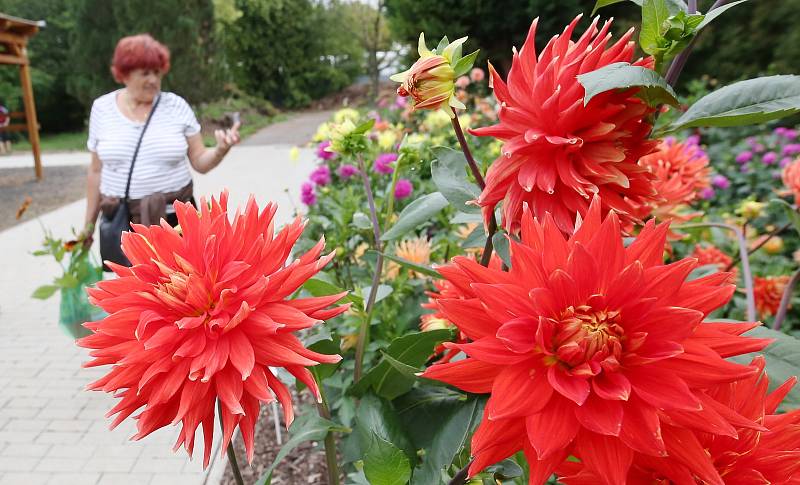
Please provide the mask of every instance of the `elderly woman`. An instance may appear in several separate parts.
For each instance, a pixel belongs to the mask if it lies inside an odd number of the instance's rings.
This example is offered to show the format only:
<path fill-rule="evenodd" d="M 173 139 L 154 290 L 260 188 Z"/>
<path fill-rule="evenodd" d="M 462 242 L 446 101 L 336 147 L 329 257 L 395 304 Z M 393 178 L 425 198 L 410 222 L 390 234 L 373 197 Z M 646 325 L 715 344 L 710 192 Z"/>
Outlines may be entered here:
<path fill-rule="evenodd" d="M 94 100 L 90 116 L 88 143 L 92 158 L 88 173 L 86 221 L 87 233 L 91 233 L 100 211 L 107 217 L 112 217 L 129 187 L 127 202 L 132 223 L 157 224 L 162 217 L 173 226 L 178 223 L 171 205 L 175 200 L 192 201 L 192 178 L 186 159 L 197 172 L 206 173 L 218 165 L 233 145 L 239 142 L 238 123 L 228 130 L 215 131 L 216 147 L 205 148 L 200 132 L 200 126 L 191 108 L 185 100 L 176 94 L 161 91 L 161 80 L 170 68 L 170 55 L 168 49 L 148 34 L 124 37 L 117 43 L 111 67 L 114 79 L 125 86 Z"/>

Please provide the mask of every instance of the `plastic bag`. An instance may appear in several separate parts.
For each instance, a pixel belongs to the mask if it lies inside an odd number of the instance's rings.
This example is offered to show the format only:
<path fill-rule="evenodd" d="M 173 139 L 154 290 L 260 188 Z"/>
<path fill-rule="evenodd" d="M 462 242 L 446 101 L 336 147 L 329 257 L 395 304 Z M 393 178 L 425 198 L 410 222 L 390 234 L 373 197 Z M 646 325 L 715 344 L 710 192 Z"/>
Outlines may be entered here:
<path fill-rule="evenodd" d="M 89 302 L 86 288 L 93 285 L 102 279 L 102 268 L 87 260 L 87 264 L 78 271 L 76 277 L 77 283 L 68 287 L 63 287 L 60 292 L 60 304 L 59 325 L 65 333 L 74 338 L 78 338 L 91 334 L 89 330 L 82 326 L 85 322 L 98 320 L 106 316 L 103 311 Z"/>

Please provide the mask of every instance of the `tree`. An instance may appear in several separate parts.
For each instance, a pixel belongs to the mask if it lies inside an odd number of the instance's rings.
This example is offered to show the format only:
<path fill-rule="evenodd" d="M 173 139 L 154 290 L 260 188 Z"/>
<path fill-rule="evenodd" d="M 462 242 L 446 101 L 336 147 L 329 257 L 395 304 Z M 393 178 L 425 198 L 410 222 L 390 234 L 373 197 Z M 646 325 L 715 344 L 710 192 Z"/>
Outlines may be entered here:
<path fill-rule="evenodd" d="M 236 0 L 236 8 L 242 15 L 224 27 L 228 58 L 237 60 L 233 66 L 236 82 L 249 92 L 258 94 L 279 106 L 297 107 L 347 86 L 363 67 L 363 50 L 349 31 L 349 24 L 341 5 L 338 1 L 284 0 Z"/>
<path fill-rule="evenodd" d="M 87 105 L 97 96 L 113 89 L 116 85 L 109 71 L 109 66 L 116 43 L 122 37 L 147 31 L 171 50 L 171 70 L 164 80 L 164 88 L 175 92 L 195 103 L 211 99 L 219 94 L 220 78 L 214 59 L 216 48 L 214 40 L 214 4 L 212 0 L 117 0 L 110 2 L 103 0 L 74 0 L 75 4 L 75 19 L 76 27 L 73 31 L 70 55 L 74 73 L 68 85 L 70 92 Z"/>
<path fill-rule="evenodd" d="M 387 53 L 394 47 L 385 16 L 385 0 L 379 0 L 376 7 L 366 3 L 354 2 L 343 5 L 347 10 L 348 22 L 353 28 L 352 32 L 356 35 L 359 43 L 366 53 L 366 68 L 371 81 L 371 93 L 376 98 L 379 91 L 380 73 L 390 59 Z"/>

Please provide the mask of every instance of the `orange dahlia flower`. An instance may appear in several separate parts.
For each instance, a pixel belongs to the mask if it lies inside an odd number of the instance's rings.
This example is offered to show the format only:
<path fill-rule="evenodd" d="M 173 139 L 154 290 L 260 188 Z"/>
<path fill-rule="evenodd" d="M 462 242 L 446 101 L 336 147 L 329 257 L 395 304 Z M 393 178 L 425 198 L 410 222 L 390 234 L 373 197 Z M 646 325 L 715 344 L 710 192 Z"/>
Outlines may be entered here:
<path fill-rule="evenodd" d="M 487 224 L 498 202 L 503 201 L 503 223 L 506 229 L 514 233 L 518 232 L 524 204 L 528 205 L 537 218 L 551 212 L 559 229 L 567 233 L 573 232 L 576 214 L 585 214 L 593 194 L 602 195 L 603 213 L 614 208 L 623 219 L 636 219 L 632 212 L 635 206 L 654 200 L 655 194 L 649 171 L 636 162 L 651 152 L 658 142 L 646 140 L 652 126 L 645 120 L 653 110 L 635 95 L 637 90 L 611 91 L 597 95 L 584 107 L 584 88 L 576 79 L 577 75 L 595 70 L 612 63 L 632 61 L 635 45 L 631 40 L 632 29 L 609 48 L 611 21 L 597 29 L 597 18 L 578 40 L 572 42 L 571 37 L 580 15 L 558 36 L 554 36 L 538 55 L 534 43 L 538 18 L 534 21 L 521 51 L 515 52 L 506 83 L 490 65 L 492 86 L 500 107 L 499 124 L 470 131 L 473 135 L 494 137 L 505 142 L 500 155 L 488 169 L 485 189 L 478 198 Z M 652 57 L 634 63 L 652 69 Z"/>
<path fill-rule="evenodd" d="M 782 276 L 773 276 L 761 277 L 755 276 L 753 279 L 753 288 L 756 308 L 763 317 L 776 314 L 779 307 L 783 293 L 790 279 L 787 274 Z"/>
<path fill-rule="evenodd" d="M 710 187 L 710 175 L 709 160 L 705 152 L 694 142 L 690 140 L 678 142 L 673 138 L 669 137 L 659 144 L 657 151 L 641 158 L 638 163 L 649 170 L 655 177 L 653 183 L 659 199 L 637 207 L 635 213 L 641 220 L 652 213 L 661 221 L 673 219 L 684 221 L 696 216 L 698 214 L 680 214 L 678 210 L 695 201 L 702 189 Z"/>
<path fill-rule="evenodd" d="M 782 172 L 782 179 L 785 186 L 795 197 L 795 204 L 800 204 L 800 158 L 785 167 Z"/>
<path fill-rule="evenodd" d="M 268 204 L 261 213 L 252 197 L 243 213 L 237 212 L 231 223 L 227 209 L 227 193 L 223 193 L 218 200 L 200 201 L 200 212 L 188 203 L 174 203 L 183 236 L 164 223 L 160 226 L 133 225 L 133 232 L 123 234 L 122 249 L 133 265 L 129 268 L 110 264 L 118 279 L 99 282 L 96 288 L 89 289 L 90 301 L 110 314 L 103 320 L 84 324 L 95 333 L 79 340 L 78 345 L 91 349 L 92 360 L 85 367 L 112 365 L 110 371 L 87 388 L 112 393 L 121 399 L 107 415 L 116 415 L 112 428 L 142 408 L 137 417 L 137 440 L 168 424 L 183 424 L 175 449 L 182 445 L 192 455 L 196 429 L 202 424 L 205 442 L 204 466 L 208 466 L 214 430 L 215 402 L 220 401 L 224 451 L 237 425 L 240 429 L 249 460 L 252 460 L 254 431 L 262 402 L 277 400 L 282 404 L 287 425 L 293 420 L 292 395 L 268 367 L 283 367 L 319 396 L 319 390 L 307 366 L 338 362 L 341 356 L 319 354 L 306 349 L 294 333 L 345 312 L 347 305 L 329 308 L 344 295 L 291 299 L 292 294 L 331 260 L 333 253 L 320 257 L 324 241 L 287 265 L 286 261 L 305 224 L 298 219 L 274 234 L 275 204 Z"/>
<path fill-rule="evenodd" d="M 704 247 L 697 243 L 694 249 L 690 256 L 697 259 L 699 266 L 714 265 L 721 271 L 726 271 L 727 267 L 734 261 L 731 257 L 713 245 L 709 245 Z M 730 272 L 731 276 L 731 283 L 734 283 L 738 277 L 738 267 L 733 267 Z"/>
<path fill-rule="evenodd" d="M 707 423 L 717 423 L 722 434 L 733 420 L 744 421 L 720 410 L 723 406 L 705 391 L 708 387 L 745 378 L 757 372 L 755 368 L 730 362 L 724 358 L 762 349 L 769 341 L 739 336 L 760 323 L 703 323 L 709 313 L 728 302 L 735 289 L 724 272 L 689 281 L 685 280 L 698 263 L 691 257 L 665 266 L 662 257 L 668 226 L 647 222 L 634 243 L 624 248 L 618 216 L 613 211 L 601 222 L 602 203 L 596 197 L 577 231 L 566 240 L 550 214 L 540 223 L 527 210 L 521 221 L 521 242 L 510 240 L 512 265 L 509 272 L 484 267 L 462 256 L 437 269 L 463 296 L 437 300 L 438 309 L 472 342 L 445 344 L 468 355 L 464 360 L 430 366 L 422 376 L 448 383 L 468 392 L 490 394 L 481 424 L 472 438 L 470 476 L 522 449 L 530 463 L 530 483 L 542 484 L 571 453 L 611 484 L 623 483 L 635 452 L 671 458 L 685 464 L 710 462 L 703 449 L 683 445 L 680 433 L 709 428 Z"/>
<path fill-rule="evenodd" d="M 395 255 L 410 262 L 425 266 L 430 265 L 430 257 L 432 250 L 431 242 L 426 237 L 417 237 L 409 239 L 405 239 L 398 244 L 395 250 Z M 390 260 L 386 270 L 386 278 L 390 279 L 394 279 L 398 277 L 402 268 L 400 264 Z M 408 274 L 410 278 L 426 278 L 426 276 L 413 270 L 408 270 Z"/>
<path fill-rule="evenodd" d="M 707 393 L 725 407 L 719 409 L 732 418 L 732 426 L 725 426 L 726 434 L 713 431 L 719 423 L 705 423 L 710 432 L 683 433 L 681 437 L 686 448 L 704 449 L 711 459 L 713 468 L 706 463 L 698 463 L 693 467 L 669 458 L 660 458 L 639 454 L 635 456 L 627 478 L 628 485 L 678 484 L 745 485 L 759 484 L 800 485 L 800 409 L 783 414 L 775 414 L 780 403 L 796 383 L 797 378 L 791 378 L 771 393 L 768 392 L 769 379 L 764 370 L 765 362 L 763 357 L 756 357 L 751 363 L 759 372 L 743 380 L 710 389 Z M 558 468 L 559 482 L 569 485 L 593 485 L 604 481 L 580 462 L 569 462 Z M 701 478 L 702 474 L 711 478 Z"/>

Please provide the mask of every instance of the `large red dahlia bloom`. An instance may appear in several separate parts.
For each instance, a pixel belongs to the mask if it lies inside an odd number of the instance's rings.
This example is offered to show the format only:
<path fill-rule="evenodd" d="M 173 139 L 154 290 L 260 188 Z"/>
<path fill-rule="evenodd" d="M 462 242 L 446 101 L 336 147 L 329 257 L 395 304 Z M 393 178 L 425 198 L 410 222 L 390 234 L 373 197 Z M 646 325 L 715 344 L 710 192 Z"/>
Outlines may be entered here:
<path fill-rule="evenodd" d="M 757 427 L 736 427 L 736 434 L 720 435 L 704 432 L 698 432 L 686 435 L 693 446 L 699 445 L 709 454 L 714 469 L 708 469 L 706 475 L 714 479 L 701 479 L 694 469 L 669 458 L 658 458 L 637 454 L 627 477 L 627 485 L 715 484 L 723 485 L 751 485 L 755 484 L 800 485 L 800 409 L 782 414 L 776 414 L 778 406 L 796 383 L 796 378 L 789 379 L 772 393 L 768 393 L 769 380 L 764 370 L 765 362 L 763 357 L 756 357 L 751 364 L 760 372 L 740 381 L 722 385 L 709 390 L 708 394 L 727 407 L 730 411 L 761 425 Z M 594 485 L 603 481 L 580 462 L 569 462 L 559 467 L 560 482 L 570 485 Z"/>
<path fill-rule="evenodd" d="M 261 402 L 281 401 L 287 425 L 294 419 L 290 393 L 268 367 L 283 367 L 319 395 L 314 379 L 306 367 L 340 361 L 339 355 L 322 355 L 306 349 L 293 333 L 345 312 L 346 306 L 328 308 L 344 295 L 296 299 L 289 297 L 308 279 L 327 264 L 334 254 L 320 257 L 324 241 L 291 263 L 285 263 L 305 224 L 298 219 L 275 234 L 273 221 L 277 206 L 271 203 L 260 213 L 252 197 L 243 213 L 237 212 L 231 223 L 227 209 L 227 194 L 223 193 L 218 201 L 200 202 L 200 212 L 188 203 L 174 203 L 182 235 L 166 224 L 148 227 L 134 224 L 133 232 L 123 234 L 122 247 L 133 267 L 110 265 L 119 278 L 98 283 L 97 288 L 89 289 L 90 300 L 110 314 L 103 320 L 85 324 L 95 333 L 78 341 L 78 345 L 91 349 L 92 360 L 84 366 L 113 365 L 110 371 L 87 388 L 114 393 L 121 399 L 107 416 L 116 415 L 112 428 L 139 409 L 136 440 L 162 427 L 180 422 L 183 426 L 175 448 L 182 446 L 192 455 L 196 429 L 202 424 L 205 443 L 204 466 L 208 465 L 214 429 L 215 403 L 219 398 L 225 450 L 237 425 L 241 431 L 249 461 L 253 456 L 253 437 Z"/>
<path fill-rule="evenodd" d="M 533 23 L 521 51 L 515 54 L 506 84 L 490 65 L 491 80 L 495 95 L 500 105 L 499 124 L 470 131 L 477 136 L 492 136 L 505 142 L 500 157 L 488 168 L 486 186 L 478 199 L 487 222 L 497 204 L 503 199 L 503 224 L 508 231 L 517 232 L 524 202 L 529 205 L 537 218 L 551 212 L 558 228 L 567 233 L 573 232 L 576 213 L 585 214 L 592 194 L 602 195 L 604 213 L 613 208 L 625 219 L 632 219 L 633 204 L 642 205 L 653 199 L 655 195 L 649 171 L 636 162 L 654 149 L 657 142 L 645 139 L 652 128 L 645 119 L 652 110 L 636 96 L 636 90 L 610 91 L 597 95 L 584 107 L 584 89 L 575 77 L 616 62 L 631 62 L 635 47 L 630 30 L 608 49 L 610 20 L 598 30 L 597 19 L 577 41 L 570 40 L 580 15 L 558 36 L 554 36 L 538 56 L 534 43 L 537 19 Z M 634 63 L 649 68 L 654 65 L 651 57 Z"/>
<path fill-rule="evenodd" d="M 509 272 L 485 268 L 470 259 L 458 257 L 438 271 L 469 299 L 438 299 L 439 310 L 473 342 L 448 345 L 467 354 L 464 360 L 430 366 L 423 377 L 447 382 L 470 393 L 491 393 L 481 424 L 473 437 L 471 475 L 523 449 L 531 465 L 531 483 L 542 483 L 571 453 L 583 460 L 587 467 L 611 484 L 623 483 L 635 451 L 655 457 L 670 456 L 682 462 L 701 463 L 709 461 L 702 449 L 684 444 L 681 436 L 694 428 L 721 435 L 732 432 L 732 423 L 756 425 L 728 410 L 704 389 L 753 375 L 758 369 L 729 362 L 724 358 L 762 349 L 769 341 L 739 336 L 759 323 L 703 323 L 704 317 L 730 299 L 734 289 L 724 272 L 689 281 L 685 280 L 698 263 L 692 258 L 664 265 L 662 259 L 668 225 L 648 222 L 632 245 L 624 247 L 618 218 L 613 211 L 601 222 L 601 201 L 595 199 L 576 233 L 566 240 L 550 215 L 541 223 L 527 212 L 521 222 L 521 243 L 511 241 L 512 266 Z"/>

